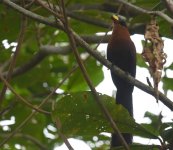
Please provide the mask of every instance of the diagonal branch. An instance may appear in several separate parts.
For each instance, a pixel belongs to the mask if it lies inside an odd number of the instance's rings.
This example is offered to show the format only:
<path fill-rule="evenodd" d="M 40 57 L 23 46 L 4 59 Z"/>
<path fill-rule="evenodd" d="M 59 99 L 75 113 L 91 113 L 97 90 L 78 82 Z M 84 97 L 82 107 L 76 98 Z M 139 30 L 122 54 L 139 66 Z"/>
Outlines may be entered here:
<path fill-rule="evenodd" d="M 10 89 L 13 94 L 23 103 L 30 108 L 41 113 L 49 115 L 48 114 L 50 115 L 50 113 L 44 110 L 38 108 L 34 106 L 30 103 L 24 98 L 18 94 L 16 92 L 13 88 L 1 74 L 0 72 L 0 78 L 3 82 L 6 87 Z"/>
<path fill-rule="evenodd" d="M 109 122 L 113 129 L 117 134 L 122 143 L 122 144 L 126 150 L 129 150 L 129 146 L 128 145 L 124 139 L 121 133 L 113 119 L 109 112 L 100 99 L 98 94 L 89 76 L 85 67 L 80 57 L 78 50 L 77 51 L 76 41 L 75 41 L 73 33 L 70 27 L 69 26 L 68 20 L 66 14 L 64 3 L 64 2 L 65 1 L 61 0 L 62 9 L 62 13 L 64 17 L 64 26 L 66 30 L 67 35 L 68 35 L 71 46 L 73 51 L 76 58 L 76 60 L 79 66 L 85 80 L 92 92 L 95 99 L 95 100 L 100 108 L 102 113 L 104 114 L 106 118 Z"/>
<path fill-rule="evenodd" d="M 49 150 L 47 146 L 45 145 L 43 145 L 45 144 L 40 142 L 42 141 L 40 141 L 34 137 L 28 134 L 18 133 L 13 137 L 18 138 L 22 138 L 26 139 L 26 140 L 31 142 L 36 145 L 39 149 L 44 150 Z M 0 136 L 1 138 L 5 138 L 10 135 L 8 134 L 1 134 Z"/>
<path fill-rule="evenodd" d="M 88 23 L 99 26 L 106 28 L 109 28 L 110 24 L 106 22 L 105 22 L 102 20 L 91 17 L 81 14 L 80 15 L 67 9 L 66 8 L 66 12 L 69 17 L 82 21 L 86 23 Z M 58 14 L 51 9 L 49 8 L 47 3 L 41 0 L 34 0 L 38 3 L 44 8 L 48 10 L 57 17 L 60 18 L 61 18 Z M 55 6 L 58 11 L 61 11 L 58 9 L 60 8 Z M 51 4 L 50 5 L 53 9 L 53 4 Z"/>
<path fill-rule="evenodd" d="M 100 62 L 105 66 L 111 70 L 118 76 L 122 78 L 128 82 L 134 85 L 140 89 L 153 96 L 154 96 L 155 93 L 153 88 L 132 77 L 130 74 L 128 74 L 116 66 L 114 65 L 103 57 L 104 56 L 101 56 L 99 52 L 95 51 L 93 51 L 87 43 L 83 40 L 74 32 L 73 33 L 74 37 L 76 41 L 77 41 L 80 46 L 84 47 L 86 51 Z M 160 101 L 173 111 L 173 102 L 164 95 L 163 93 L 159 92 L 159 97 Z"/>
<path fill-rule="evenodd" d="M 74 19 L 76 19 L 80 21 L 94 25 L 95 25 L 105 28 L 110 28 L 110 23 L 104 21 L 99 19 L 94 18 L 90 16 L 85 15 L 73 12 L 74 11 L 69 11 L 72 9 L 68 8 L 70 9 L 66 9 L 66 12 L 68 16 Z M 136 33 L 143 34 L 145 30 L 145 25 L 143 24 L 137 24 L 139 25 L 130 26 L 129 29 L 130 33 L 132 34 Z M 108 12 L 107 8 L 108 9 L 107 7 L 111 7 L 112 5 L 112 12 L 115 12 L 115 7 L 118 7 L 113 3 L 111 3 L 111 5 L 107 3 L 103 3 L 105 4 L 100 4 L 96 6 L 95 5 L 89 6 L 93 8 L 92 9 L 96 7 L 98 9 L 105 10 L 105 8 Z M 59 17 L 56 12 L 55 12 L 49 8 L 47 3 L 41 0 L 36 0 L 36 2 L 42 6 L 44 8 L 56 16 Z M 81 8 L 77 8 L 79 9 L 83 9 L 86 5 L 82 5 Z M 59 8 L 57 7 L 56 8 L 59 12 Z M 53 7 L 52 3 L 51 5 L 50 3 L 51 7 Z M 89 41 L 93 41 L 91 40 L 93 39 L 89 40 Z M 131 15 L 134 16 L 134 15 L 135 14 Z"/>
<path fill-rule="evenodd" d="M 69 150 L 74 150 L 67 138 L 61 131 L 60 128 L 61 130 L 61 123 L 59 119 L 60 118 L 56 118 L 55 123 L 58 130 L 58 133 L 63 141 L 64 141 L 65 145 L 67 146 Z"/>
<path fill-rule="evenodd" d="M 127 6 L 128 7 L 129 7 L 141 13 L 147 14 L 150 15 L 156 15 L 161 17 L 172 25 L 173 25 L 173 19 L 167 15 L 160 11 L 152 11 L 144 9 L 140 7 L 134 5 L 126 1 L 122 0 L 117 0 L 117 2 L 119 2 Z"/>

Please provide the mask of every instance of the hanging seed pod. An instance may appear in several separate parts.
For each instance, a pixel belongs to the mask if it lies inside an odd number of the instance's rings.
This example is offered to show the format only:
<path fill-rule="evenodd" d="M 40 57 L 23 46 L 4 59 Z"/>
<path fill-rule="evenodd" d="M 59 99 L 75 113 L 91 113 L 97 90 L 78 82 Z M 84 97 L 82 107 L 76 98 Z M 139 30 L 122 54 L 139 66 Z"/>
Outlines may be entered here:
<path fill-rule="evenodd" d="M 162 39 L 160 38 L 159 33 L 159 27 L 157 24 L 155 17 L 152 17 L 150 22 L 151 23 L 147 24 L 145 33 L 144 38 L 145 36 L 145 43 L 143 49 L 142 55 L 144 59 L 149 65 L 149 71 L 153 79 L 154 88 L 155 90 L 155 95 L 157 101 L 158 99 L 158 85 L 161 79 L 162 72 L 163 66 L 166 62 L 166 55 L 163 51 L 164 43 Z"/>

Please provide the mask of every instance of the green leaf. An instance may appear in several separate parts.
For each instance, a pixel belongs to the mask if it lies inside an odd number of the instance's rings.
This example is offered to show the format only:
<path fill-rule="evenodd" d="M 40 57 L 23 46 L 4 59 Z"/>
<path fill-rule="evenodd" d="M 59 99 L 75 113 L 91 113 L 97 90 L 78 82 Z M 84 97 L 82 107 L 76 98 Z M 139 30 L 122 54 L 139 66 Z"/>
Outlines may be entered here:
<path fill-rule="evenodd" d="M 161 114 L 157 115 L 156 115 L 152 113 L 147 111 L 144 116 L 145 117 L 147 117 L 152 121 L 153 127 L 160 126 L 160 125 L 162 122 L 163 116 Z"/>
<path fill-rule="evenodd" d="M 137 54 L 137 64 L 140 68 L 141 67 L 147 68 L 148 67 L 145 62 L 144 59 L 143 59 L 141 54 Z"/>
<path fill-rule="evenodd" d="M 18 33 L 20 29 L 20 15 L 15 11 L 9 7 L 5 7 L 5 5 L 1 5 L 0 8 L 1 12 L 0 10 L 0 18 L 1 22 L 0 25 L 0 29 L 1 33 L 0 40 L 1 41 L 5 39 L 7 39 L 10 41 L 8 42 L 12 42 L 16 41 L 17 36 L 18 38 Z"/>
<path fill-rule="evenodd" d="M 78 92 L 65 95 L 64 96 L 64 97 L 57 101 L 53 113 L 52 111 L 52 115 L 54 122 L 55 122 L 57 118 L 60 119 L 62 125 L 60 130 L 65 134 L 65 135 L 74 137 L 75 136 L 96 136 L 100 134 L 102 132 L 112 132 L 112 129 L 109 122 L 107 120 L 101 111 L 92 94 L 92 92 L 86 92 Z M 99 94 L 99 97 L 105 106 L 109 111 L 112 117 L 114 118 L 117 125 L 121 132 L 131 133 L 137 135 L 141 135 L 145 137 L 153 138 L 157 138 L 155 134 L 153 134 L 149 131 L 135 122 L 133 118 L 129 115 L 128 111 L 125 109 L 120 105 L 115 104 L 115 102 L 113 98 L 106 95 L 103 95 Z"/>
<path fill-rule="evenodd" d="M 173 90 L 173 78 L 163 77 L 162 79 L 163 85 L 163 89 L 167 91 L 168 90 Z"/>
<path fill-rule="evenodd" d="M 90 57 L 85 63 L 84 62 L 87 71 L 91 80 L 92 81 L 94 86 L 97 86 L 104 78 L 104 77 L 102 69 L 102 65 L 97 63 L 96 60 Z M 84 79 L 83 75 L 80 69 L 78 69 L 69 79 L 68 85 L 67 86 L 64 90 L 73 92 L 77 91 L 81 91 L 88 90 L 89 88 L 85 80 Z"/>
<path fill-rule="evenodd" d="M 172 135 L 173 131 L 173 123 L 171 122 L 165 122 L 167 123 L 163 123 L 161 127 L 161 133 L 160 134 L 163 140 L 168 142 L 168 143 L 172 144 L 173 138 L 173 133 Z"/>
<path fill-rule="evenodd" d="M 168 23 L 168 22 L 161 18 L 156 19 L 158 20 L 159 30 L 159 32 L 161 35 L 162 36 L 169 38 L 173 39 L 172 38 L 172 25 Z"/>
<path fill-rule="evenodd" d="M 146 124 L 142 124 L 144 127 L 154 134 L 158 136 L 160 135 L 161 128 L 162 124 L 162 120 L 163 116 L 161 114 L 157 115 L 154 114 L 149 112 L 146 112 L 144 116 L 144 117 L 148 117 L 151 121 L 151 123 Z"/>
<path fill-rule="evenodd" d="M 166 129 L 164 132 L 163 131 L 161 135 L 165 142 L 166 140 L 168 143 L 172 143 L 173 139 L 173 128 L 168 128 L 170 129 Z"/>
<path fill-rule="evenodd" d="M 170 63 L 172 64 L 167 67 L 164 69 L 169 69 L 173 70 L 173 63 Z"/>

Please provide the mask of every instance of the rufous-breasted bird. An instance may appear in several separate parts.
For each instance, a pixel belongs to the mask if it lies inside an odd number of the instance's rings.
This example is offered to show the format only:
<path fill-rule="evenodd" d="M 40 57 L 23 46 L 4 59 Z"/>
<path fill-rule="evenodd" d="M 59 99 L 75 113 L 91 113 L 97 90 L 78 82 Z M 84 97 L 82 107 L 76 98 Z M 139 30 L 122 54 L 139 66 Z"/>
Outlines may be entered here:
<path fill-rule="evenodd" d="M 127 27 L 125 22 L 118 18 L 118 17 L 114 15 L 112 16 L 113 22 L 113 30 L 112 35 L 109 41 L 107 49 L 107 58 L 112 64 L 117 66 L 124 71 L 135 77 L 136 71 L 136 50 L 135 46 L 130 37 L 130 35 Z M 131 116 L 133 116 L 133 111 L 132 94 L 134 86 L 131 84 L 125 81 L 120 77 L 119 77 L 111 71 L 111 74 L 113 82 L 117 89 L 116 98 L 116 103 L 122 105 L 127 109 Z M 121 146 L 122 144 L 120 140 L 117 135 L 114 133 L 112 133 L 111 147 Z M 123 136 L 127 143 L 127 144 L 131 144 L 132 142 L 132 135 L 128 133 L 123 133 Z"/>

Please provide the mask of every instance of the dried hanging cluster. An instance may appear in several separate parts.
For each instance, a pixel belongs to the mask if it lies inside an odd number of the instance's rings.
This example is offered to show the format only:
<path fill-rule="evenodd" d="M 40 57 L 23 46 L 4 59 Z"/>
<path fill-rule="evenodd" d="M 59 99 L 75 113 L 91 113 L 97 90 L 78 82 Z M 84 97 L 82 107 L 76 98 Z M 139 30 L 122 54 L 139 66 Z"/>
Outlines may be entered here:
<path fill-rule="evenodd" d="M 152 77 L 153 77 L 154 87 L 156 94 L 156 99 L 158 99 L 158 85 L 161 79 L 161 77 L 163 66 L 166 62 L 166 55 L 163 51 L 164 44 L 162 39 L 160 38 L 159 33 L 159 26 L 157 25 L 155 17 L 152 17 L 151 21 L 150 22 L 146 27 L 145 36 L 145 42 L 143 50 L 142 55 L 145 61 L 149 63 L 149 70 Z"/>

